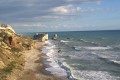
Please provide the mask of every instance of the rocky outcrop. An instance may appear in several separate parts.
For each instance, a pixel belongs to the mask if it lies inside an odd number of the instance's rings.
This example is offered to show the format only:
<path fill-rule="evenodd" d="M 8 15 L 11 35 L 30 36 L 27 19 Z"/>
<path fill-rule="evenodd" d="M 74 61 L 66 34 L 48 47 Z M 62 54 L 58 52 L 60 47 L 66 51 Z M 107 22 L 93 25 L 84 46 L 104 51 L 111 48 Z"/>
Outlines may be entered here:
<path fill-rule="evenodd" d="M 42 41 L 47 41 L 48 39 L 48 34 L 46 33 L 40 34 L 36 33 L 33 37 L 34 40 L 38 40 L 44 42 Z"/>
<path fill-rule="evenodd" d="M 47 41 L 48 39 L 48 34 L 46 33 L 47 34 L 43 34 L 42 38 L 41 36 L 41 41 Z"/>
<path fill-rule="evenodd" d="M 57 40 L 58 39 L 58 35 L 57 34 L 53 34 L 55 35 L 52 37 L 52 40 Z"/>
<path fill-rule="evenodd" d="M 4 80 L 5 76 L 11 72 L 13 72 L 11 71 L 15 68 L 17 69 L 21 67 L 19 66 L 22 66 L 24 62 L 24 54 L 22 52 L 26 50 L 30 50 L 33 46 L 34 48 L 34 44 L 33 40 L 28 37 L 19 35 L 17 35 L 10 25 L 2 25 L 2 26 L 0 25 L 0 80 L 2 79 L 3 80 Z"/>

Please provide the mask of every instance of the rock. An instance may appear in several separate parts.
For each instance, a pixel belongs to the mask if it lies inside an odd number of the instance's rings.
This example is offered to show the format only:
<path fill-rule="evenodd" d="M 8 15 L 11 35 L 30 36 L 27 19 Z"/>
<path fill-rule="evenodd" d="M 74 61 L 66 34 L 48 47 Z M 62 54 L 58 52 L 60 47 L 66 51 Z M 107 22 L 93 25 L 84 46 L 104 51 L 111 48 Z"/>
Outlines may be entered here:
<path fill-rule="evenodd" d="M 46 33 L 40 34 L 36 33 L 33 37 L 34 40 L 39 40 L 43 42 L 43 41 L 47 41 L 48 39 L 48 34 Z"/>
<path fill-rule="evenodd" d="M 52 40 L 57 40 L 58 39 L 58 35 L 57 34 L 53 34 L 55 35 L 52 37 Z"/>
<path fill-rule="evenodd" d="M 69 39 L 71 38 L 66 38 Z"/>
<path fill-rule="evenodd" d="M 58 50 L 58 53 L 62 52 L 60 51 L 62 50 Z"/>
<path fill-rule="evenodd" d="M 47 41 L 48 39 L 48 34 L 46 33 L 42 35 L 44 36 L 41 37 L 41 41 Z"/>
<path fill-rule="evenodd" d="M 39 39 L 39 36 L 37 32 L 33 37 L 34 40 Z"/>

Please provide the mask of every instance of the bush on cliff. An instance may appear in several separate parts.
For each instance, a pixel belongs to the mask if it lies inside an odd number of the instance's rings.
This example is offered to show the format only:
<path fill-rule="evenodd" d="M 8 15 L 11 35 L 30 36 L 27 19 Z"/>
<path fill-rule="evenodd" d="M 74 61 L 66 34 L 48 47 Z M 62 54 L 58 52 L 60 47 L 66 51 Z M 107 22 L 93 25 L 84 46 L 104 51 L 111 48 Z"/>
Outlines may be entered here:
<path fill-rule="evenodd" d="M 22 51 L 18 48 L 13 47 L 11 50 L 13 52 L 17 52 L 18 53 Z"/>

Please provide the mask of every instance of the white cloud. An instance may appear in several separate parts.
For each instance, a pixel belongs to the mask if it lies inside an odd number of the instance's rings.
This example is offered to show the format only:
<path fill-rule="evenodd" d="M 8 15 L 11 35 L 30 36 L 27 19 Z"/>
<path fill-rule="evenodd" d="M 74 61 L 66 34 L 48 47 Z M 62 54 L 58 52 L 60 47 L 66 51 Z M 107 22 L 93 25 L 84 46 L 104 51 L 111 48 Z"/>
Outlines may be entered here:
<path fill-rule="evenodd" d="M 69 8 L 66 6 L 58 6 L 60 7 L 56 7 L 52 9 L 53 12 L 63 14 L 69 13 Z"/>
<path fill-rule="evenodd" d="M 65 5 L 67 6 L 62 6 L 56 7 L 51 10 L 52 11 L 57 14 L 62 14 L 65 15 L 63 14 L 67 15 L 66 14 L 70 15 L 74 15 L 80 12 L 81 8 L 80 7 L 76 7 L 72 5 Z"/>
<path fill-rule="evenodd" d="M 89 15 L 88 14 L 90 14 L 94 12 L 97 13 L 101 12 L 105 12 L 106 14 L 106 10 L 109 14 L 112 10 L 114 12 L 112 8 L 109 8 L 109 6 L 105 7 L 107 6 L 100 7 L 103 5 L 96 7 L 89 5 L 88 4 L 91 4 L 97 6 L 96 4 L 101 4 L 101 1 L 103 0 L 11 0 L 7 1 L 5 0 L 1 0 L 0 3 L 0 12 L 1 10 L 0 17 L 0 21 L 3 22 L 13 24 L 15 24 L 14 26 L 16 27 L 14 28 L 22 28 L 27 27 L 25 28 L 30 28 L 34 27 L 38 29 L 45 28 L 47 27 L 51 29 L 52 27 L 52 29 L 61 27 L 61 26 L 67 29 L 72 25 L 72 27 L 76 25 L 80 24 L 79 23 L 74 21 L 78 19 L 78 18 L 81 19 L 81 17 L 89 17 Z M 61 25 L 57 25 L 58 21 L 59 22 L 63 23 Z M 83 5 L 86 4 L 88 5 L 87 6 L 85 5 L 85 7 L 80 5 Z M 65 21 L 69 21 L 67 22 L 65 24 Z M 21 24 L 16 24 L 15 23 L 19 23 Z M 73 22 L 71 21 L 70 20 L 73 20 Z M 87 14 L 85 13 L 89 13 Z M 70 23 L 68 22 L 70 21 Z M 78 23 L 76 24 L 74 23 Z M 70 25 L 68 25 L 69 23 Z M 92 7 L 89 7 L 90 6 Z M 86 22 L 87 24 L 87 21 Z"/>

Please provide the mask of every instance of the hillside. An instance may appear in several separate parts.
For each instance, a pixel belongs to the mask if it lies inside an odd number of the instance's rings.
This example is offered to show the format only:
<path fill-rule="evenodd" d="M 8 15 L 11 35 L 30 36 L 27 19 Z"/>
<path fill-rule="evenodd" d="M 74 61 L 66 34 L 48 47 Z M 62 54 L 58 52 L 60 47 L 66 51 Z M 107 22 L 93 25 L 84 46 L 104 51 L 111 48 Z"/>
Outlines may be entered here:
<path fill-rule="evenodd" d="M 32 48 L 33 48 L 34 44 L 33 45 L 33 40 L 28 37 L 19 35 L 15 33 L 15 32 L 11 26 L 6 24 L 1 24 L 0 27 L 0 80 L 7 80 L 8 75 L 13 72 L 14 69 L 22 70 L 22 66 L 24 65 L 24 51 L 29 50 Z"/>

